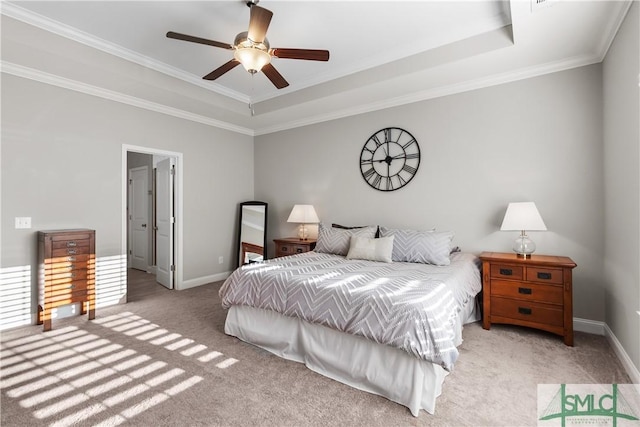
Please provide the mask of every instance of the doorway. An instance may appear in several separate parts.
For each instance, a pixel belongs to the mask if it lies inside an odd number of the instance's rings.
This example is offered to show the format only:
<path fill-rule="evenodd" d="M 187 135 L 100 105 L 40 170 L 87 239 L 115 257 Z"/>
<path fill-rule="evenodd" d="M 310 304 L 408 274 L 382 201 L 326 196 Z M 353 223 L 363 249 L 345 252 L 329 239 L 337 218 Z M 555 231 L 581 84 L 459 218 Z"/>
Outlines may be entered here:
<path fill-rule="evenodd" d="M 155 275 L 156 282 L 169 289 L 180 289 L 182 282 L 182 186 L 181 153 L 170 152 L 142 147 L 123 145 L 123 247 L 127 260 L 127 272 L 131 268 Z M 128 296 L 130 284 L 126 283 Z"/>

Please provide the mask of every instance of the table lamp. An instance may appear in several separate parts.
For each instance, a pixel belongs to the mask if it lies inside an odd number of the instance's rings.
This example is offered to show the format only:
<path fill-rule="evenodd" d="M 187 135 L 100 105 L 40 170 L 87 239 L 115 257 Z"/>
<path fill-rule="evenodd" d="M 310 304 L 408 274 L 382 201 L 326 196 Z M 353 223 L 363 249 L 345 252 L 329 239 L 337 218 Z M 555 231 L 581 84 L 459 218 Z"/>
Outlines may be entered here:
<path fill-rule="evenodd" d="M 519 257 L 530 258 L 531 254 L 535 252 L 536 246 L 534 242 L 527 236 L 526 231 L 546 231 L 547 229 L 536 207 L 534 202 L 518 202 L 514 203 L 509 203 L 500 229 L 503 231 L 521 231 L 520 236 L 514 241 L 513 249 Z"/>
<path fill-rule="evenodd" d="M 294 223 L 299 223 L 300 225 L 298 229 L 298 235 L 301 240 L 306 240 L 308 237 L 308 232 L 305 224 L 315 223 L 319 223 L 319 219 L 313 206 L 311 205 L 294 205 L 287 222 Z"/>

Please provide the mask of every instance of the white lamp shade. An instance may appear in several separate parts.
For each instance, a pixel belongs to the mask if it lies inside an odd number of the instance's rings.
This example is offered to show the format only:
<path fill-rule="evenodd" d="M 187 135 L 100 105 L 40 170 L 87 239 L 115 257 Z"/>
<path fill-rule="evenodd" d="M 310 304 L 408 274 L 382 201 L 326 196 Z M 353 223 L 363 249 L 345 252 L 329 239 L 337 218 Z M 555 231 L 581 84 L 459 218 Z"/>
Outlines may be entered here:
<path fill-rule="evenodd" d="M 319 219 L 313 206 L 314 205 L 294 205 L 287 222 L 307 224 L 310 223 L 318 223 Z"/>
<path fill-rule="evenodd" d="M 518 202 L 514 203 L 509 203 L 500 229 L 504 231 L 523 231 L 527 230 L 534 231 L 543 231 L 547 230 L 546 226 L 536 207 L 534 202 Z"/>

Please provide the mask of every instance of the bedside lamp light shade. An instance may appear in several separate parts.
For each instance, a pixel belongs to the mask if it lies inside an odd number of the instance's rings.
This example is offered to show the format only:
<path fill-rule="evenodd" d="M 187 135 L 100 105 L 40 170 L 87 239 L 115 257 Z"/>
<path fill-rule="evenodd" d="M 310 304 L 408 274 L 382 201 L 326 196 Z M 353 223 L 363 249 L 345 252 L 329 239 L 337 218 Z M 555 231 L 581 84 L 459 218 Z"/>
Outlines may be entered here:
<path fill-rule="evenodd" d="M 534 242 L 526 235 L 526 231 L 547 231 L 546 226 L 535 205 L 533 202 L 518 202 L 516 203 L 509 203 L 500 229 L 503 231 L 520 231 L 521 233 L 514 243 L 513 249 L 520 257 L 528 258 L 534 252 L 536 247 Z"/>
<path fill-rule="evenodd" d="M 319 219 L 313 206 L 311 205 L 294 205 L 292 210 L 287 221 L 291 223 L 299 223 L 298 235 L 300 239 L 306 240 L 308 237 L 308 233 L 306 228 L 306 224 L 313 223 L 318 223 Z"/>

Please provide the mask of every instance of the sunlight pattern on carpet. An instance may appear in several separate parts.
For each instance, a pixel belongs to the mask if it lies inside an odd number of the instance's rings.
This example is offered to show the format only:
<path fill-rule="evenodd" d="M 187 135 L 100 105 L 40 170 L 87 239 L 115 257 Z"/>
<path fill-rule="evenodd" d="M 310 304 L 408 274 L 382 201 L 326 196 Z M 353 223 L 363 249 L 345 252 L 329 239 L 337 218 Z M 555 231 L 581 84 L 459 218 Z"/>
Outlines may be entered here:
<path fill-rule="evenodd" d="M 190 375 L 183 369 L 171 366 L 167 363 L 77 327 L 71 326 L 50 331 L 3 341 L 0 346 L 0 388 L 6 397 L 14 399 L 37 419 L 47 422 L 51 426 L 69 426 L 77 423 L 114 426 L 121 424 L 201 382 L 203 378 L 197 375 Z M 131 313 L 124 313 L 94 321 L 115 331 L 153 343 L 162 336 L 171 338 L 153 345 L 163 345 L 167 351 L 182 350 L 176 354 L 204 363 L 221 358 L 223 355 L 178 334 L 170 333 Z M 215 366 L 223 370 L 236 363 L 237 359 L 227 358 Z"/>
<path fill-rule="evenodd" d="M 204 362 L 208 362 L 224 355 L 220 352 L 214 351 L 207 352 L 208 348 L 206 345 L 200 344 L 189 338 L 183 337 L 179 334 L 170 332 L 137 315 L 130 312 L 125 312 L 99 319 L 94 320 L 94 322 L 108 328 L 150 343 L 154 345 L 161 346 L 170 351 L 181 350 L 180 354 L 187 357 L 197 356 L 197 360 Z M 239 361 L 233 358 L 228 358 L 215 365 L 219 368 L 225 369 Z"/>

